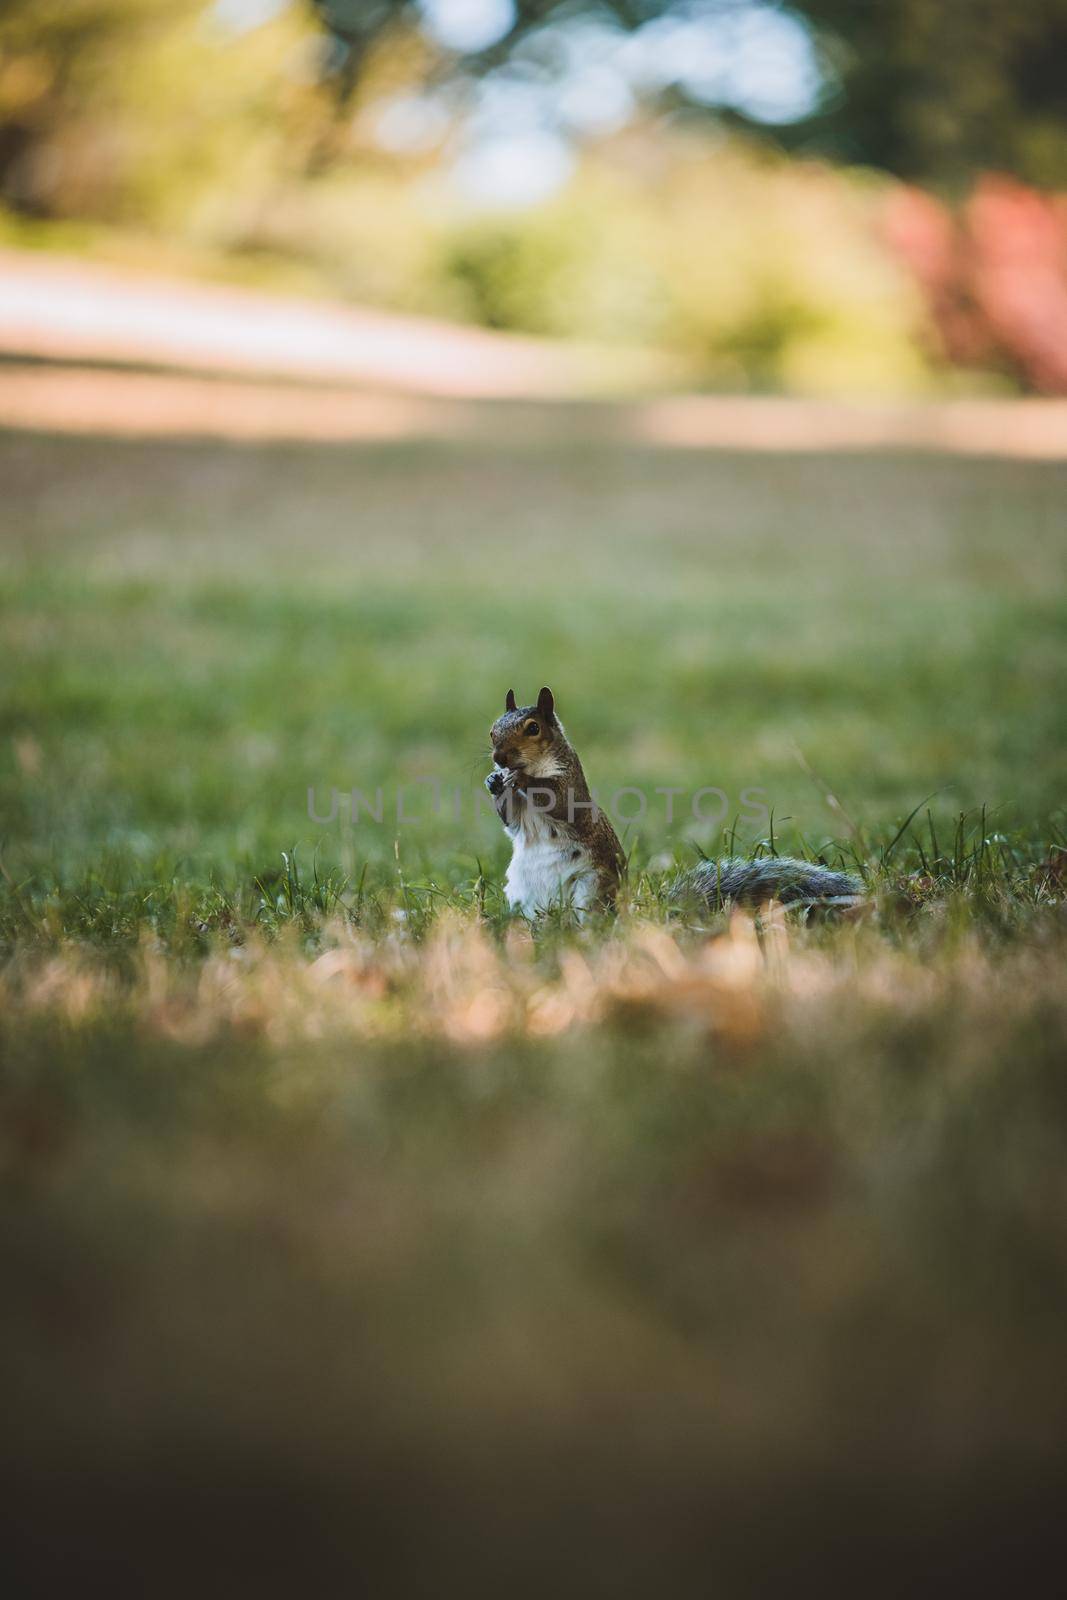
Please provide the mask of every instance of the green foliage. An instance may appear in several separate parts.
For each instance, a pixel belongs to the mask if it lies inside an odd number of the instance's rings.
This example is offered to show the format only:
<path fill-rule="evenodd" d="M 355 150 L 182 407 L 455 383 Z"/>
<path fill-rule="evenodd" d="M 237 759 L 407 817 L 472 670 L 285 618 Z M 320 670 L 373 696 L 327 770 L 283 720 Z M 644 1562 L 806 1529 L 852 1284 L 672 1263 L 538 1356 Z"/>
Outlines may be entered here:
<path fill-rule="evenodd" d="M 773 137 L 789 147 L 956 189 L 984 169 L 1010 172 L 1037 186 L 1060 186 L 1067 170 L 1067 121 L 1061 67 L 1067 48 L 1067 3 L 1055 0 L 887 0 L 792 0 L 778 8 L 806 24 L 812 33 L 824 73 L 823 103 L 809 119 L 773 129 Z M 630 31 L 658 18 L 691 15 L 700 9 L 672 0 L 534 0 L 515 0 L 514 24 L 501 40 L 461 63 L 464 72 L 492 70 L 536 34 L 550 38 L 554 23 L 569 23 L 582 13 Z M 372 7 L 343 0 L 316 0 L 317 11 L 351 53 L 353 74 L 371 40 L 398 17 L 413 18 L 410 0 L 381 0 Z M 690 101 L 690 112 L 722 118 L 721 105 Z M 761 132 L 759 123 L 730 112 L 730 120 Z M 675 106 L 685 102 L 685 92 L 675 85 L 670 94 Z M 550 41 L 535 60 L 552 62 Z M 717 8 L 713 0 L 706 10 L 712 20 Z"/>
<path fill-rule="evenodd" d="M 310 26 L 298 11 L 284 9 L 271 23 L 244 33 L 230 32 L 217 23 L 209 0 L 47 0 L 13 0 L 0 18 L 0 198 L 13 210 L 35 216 L 129 222 L 189 233 L 202 200 L 221 184 L 239 208 L 243 191 L 251 201 L 307 160 L 334 114 L 328 94 L 301 65 L 316 45 Z"/>
<path fill-rule="evenodd" d="M 381 109 L 397 97 L 422 95 L 460 67 L 423 36 L 411 6 L 286 7 L 251 29 L 226 27 L 205 0 L 80 0 L 78 5 L 16 1 L 0 20 L 0 224 L 18 241 L 84 249 L 101 223 L 123 232 L 135 260 L 173 263 L 525 332 L 659 348 L 675 358 L 678 382 L 851 393 L 916 390 L 929 383 L 927 321 L 952 300 L 941 293 L 931 313 L 885 237 L 886 185 L 856 163 L 960 183 L 988 162 L 1052 185 L 1063 170 L 1063 127 L 1040 63 L 1061 22 L 1030 5 L 983 12 L 982 27 L 965 28 L 959 7 L 898 0 L 888 5 L 799 7 L 843 43 L 825 49 L 847 91 L 808 124 L 778 135 L 806 159 L 787 162 L 764 142 L 699 136 L 696 122 L 639 117 L 625 133 L 584 149 L 575 181 L 544 207 L 486 218 L 465 210 L 448 184 L 446 155 L 462 121 L 462 100 L 436 146 L 404 157 L 383 152 L 376 132 Z M 558 8 L 520 5 L 512 36 L 462 70 L 487 70 Z M 344 49 L 324 50 L 320 12 L 343 28 Z M 630 27 L 671 8 L 654 3 L 618 15 Z M 836 172 L 811 163 L 820 150 L 847 164 Z M 1028 301 L 1040 289 L 1025 285 L 1007 298 Z"/>
<path fill-rule="evenodd" d="M 1008 6 L 992 0 L 884 0 L 876 4 L 857 4 L 852 0 L 798 0 L 792 8 L 814 26 L 839 77 L 840 91 L 816 117 L 785 132 L 784 143 L 958 190 L 982 170 L 1010 172 L 1039 187 L 1061 187 L 1067 169 L 1067 109 L 1060 66 L 1067 50 L 1067 4 L 1062 0 L 1024 0 Z"/>
<path fill-rule="evenodd" d="M 534 31 L 575 16 L 576 6 L 519 2 L 513 29 L 499 45 L 461 64 L 418 36 L 419 13 L 407 0 L 349 7 L 332 0 L 313 6 L 287 6 L 263 25 L 236 30 L 219 23 L 208 0 L 9 0 L 0 19 L 0 198 L 29 214 L 184 219 L 210 180 L 224 174 L 234 194 L 294 171 L 318 172 L 359 152 L 348 125 L 353 111 L 391 83 L 394 90 L 492 68 Z M 984 168 L 1011 171 L 1038 185 L 1058 185 L 1067 163 L 1063 97 L 1057 68 L 1067 24 L 1063 1 L 1031 0 L 1010 7 L 906 0 L 856 6 L 848 0 L 800 0 L 788 10 L 811 25 L 827 68 L 828 94 L 812 120 L 775 132 L 792 148 L 958 187 Z M 679 9 L 671 0 L 645 5 L 597 5 L 597 16 L 630 29 Z M 315 23 L 335 31 L 335 52 L 322 49 Z"/>

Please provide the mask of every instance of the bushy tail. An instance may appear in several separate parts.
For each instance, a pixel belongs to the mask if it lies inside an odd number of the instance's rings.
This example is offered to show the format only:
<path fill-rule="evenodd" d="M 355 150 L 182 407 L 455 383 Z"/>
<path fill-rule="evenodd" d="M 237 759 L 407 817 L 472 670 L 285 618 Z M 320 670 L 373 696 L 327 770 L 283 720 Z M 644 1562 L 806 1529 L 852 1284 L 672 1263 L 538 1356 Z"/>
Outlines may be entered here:
<path fill-rule="evenodd" d="M 847 873 L 793 858 L 768 857 L 755 860 L 734 858 L 703 862 L 680 877 L 674 887 L 675 898 L 699 897 L 715 909 L 726 902 L 752 906 L 775 900 L 785 904 L 855 905 L 863 898 L 863 887 L 858 879 Z"/>

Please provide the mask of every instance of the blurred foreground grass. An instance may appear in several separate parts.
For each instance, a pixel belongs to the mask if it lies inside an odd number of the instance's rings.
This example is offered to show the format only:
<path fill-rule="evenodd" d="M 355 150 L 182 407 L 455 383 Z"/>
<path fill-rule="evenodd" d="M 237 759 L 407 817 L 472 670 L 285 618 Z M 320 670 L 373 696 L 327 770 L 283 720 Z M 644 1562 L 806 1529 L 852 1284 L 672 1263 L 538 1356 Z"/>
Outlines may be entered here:
<path fill-rule="evenodd" d="M 6 1309 L 0 1341 L 12 1442 L 4 1457 L 9 1558 L 44 1589 L 93 1566 L 143 1591 L 416 1592 L 456 1581 L 493 1592 L 804 1589 L 829 1576 L 869 1593 L 1004 1586 L 1054 1548 L 1067 1435 L 1062 1353 L 1067 1294 L 1067 992 L 1064 985 L 1064 468 L 919 458 L 695 456 L 584 448 L 578 435 L 554 449 L 423 446 L 318 451 L 5 438 L 0 445 L 5 498 L 0 1031 Z M 856 923 L 671 921 L 659 887 L 669 859 L 718 846 L 710 830 L 655 811 L 633 831 L 630 899 L 619 921 L 580 931 L 507 922 L 496 891 L 506 854 L 490 820 L 315 826 L 305 793 L 437 776 L 473 799 L 484 770 L 485 732 L 509 685 L 530 696 L 545 680 L 596 784 L 767 790 L 778 845 L 856 860 L 870 877 L 874 909 Z"/>

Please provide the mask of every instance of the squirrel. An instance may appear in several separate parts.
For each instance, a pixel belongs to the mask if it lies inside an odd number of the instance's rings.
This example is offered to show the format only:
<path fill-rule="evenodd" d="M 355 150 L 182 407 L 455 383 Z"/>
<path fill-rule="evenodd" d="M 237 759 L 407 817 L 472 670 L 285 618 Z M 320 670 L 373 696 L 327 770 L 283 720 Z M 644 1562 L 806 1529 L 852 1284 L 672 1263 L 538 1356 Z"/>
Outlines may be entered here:
<path fill-rule="evenodd" d="M 512 855 L 504 885 L 508 905 L 531 918 L 555 905 L 571 905 L 580 918 L 591 909 L 613 909 L 626 859 L 612 824 L 590 794 L 582 765 L 556 713 L 552 691 L 542 687 L 536 704 L 518 707 L 513 690 L 507 690 L 504 713 L 490 728 L 494 768 L 484 781 L 512 844 Z M 752 906 L 773 900 L 792 905 L 852 906 L 862 898 L 862 885 L 849 874 L 797 859 L 775 857 L 752 860 L 733 858 L 704 862 L 681 874 L 670 884 L 672 900 L 697 900 L 716 909 L 726 902 Z"/>

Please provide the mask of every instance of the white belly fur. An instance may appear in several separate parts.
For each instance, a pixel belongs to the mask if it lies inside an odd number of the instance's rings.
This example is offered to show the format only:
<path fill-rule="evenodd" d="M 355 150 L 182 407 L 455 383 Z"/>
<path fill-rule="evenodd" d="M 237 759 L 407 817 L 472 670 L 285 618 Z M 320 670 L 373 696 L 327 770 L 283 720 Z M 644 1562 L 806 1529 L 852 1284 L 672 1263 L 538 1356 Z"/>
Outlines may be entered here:
<path fill-rule="evenodd" d="M 574 841 L 565 838 L 525 837 L 521 828 L 513 840 L 513 852 L 504 887 L 508 904 L 530 917 L 561 904 L 574 906 L 579 912 L 587 908 L 595 896 L 596 876 L 587 853 L 581 849 L 576 857 Z"/>

